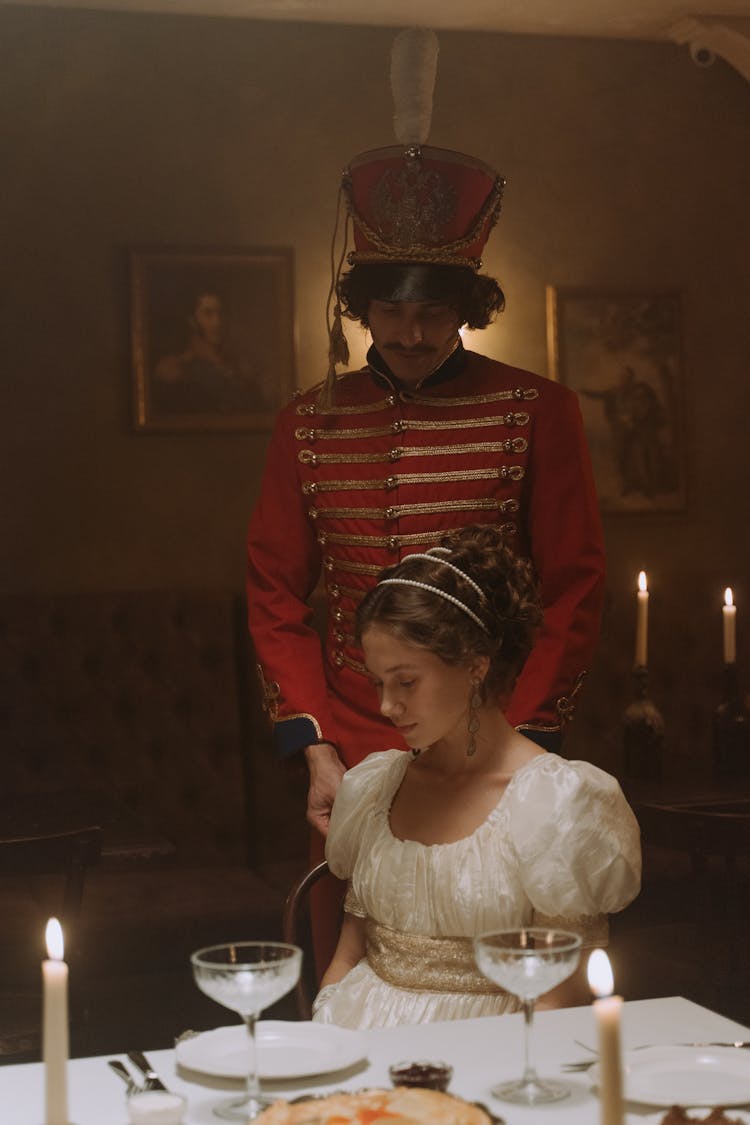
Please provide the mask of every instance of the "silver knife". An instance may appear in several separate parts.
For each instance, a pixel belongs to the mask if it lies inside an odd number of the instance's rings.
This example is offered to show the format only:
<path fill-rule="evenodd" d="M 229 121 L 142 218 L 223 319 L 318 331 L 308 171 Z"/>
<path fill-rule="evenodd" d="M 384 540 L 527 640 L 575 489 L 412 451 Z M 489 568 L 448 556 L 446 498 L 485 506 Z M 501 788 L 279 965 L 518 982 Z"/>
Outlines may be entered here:
<path fill-rule="evenodd" d="M 687 1045 L 695 1047 L 707 1047 L 711 1046 L 716 1047 L 724 1047 L 750 1049 L 750 1041 L 738 1040 L 733 1041 L 713 1042 L 699 1042 L 688 1044 Z"/>
<path fill-rule="evenodd" d="M 656 1047 L 670 1047 L 674 1046 L 681 1047 L 700 1048 L 707 1047 L 730 1048 L 737 1048 L 750 1049 L 750 1040 L 736 1040 L 732 1041 L 697 1041 L 673 1043 L 668 1044 L 664 1043 L 660 1044 L 641 1044 L 630 1049 L 634 1050 L 638 1050 Z"/>
<path fill-rule="evenodd" d="M 141 1072 L 144 1076 L 146 1080 L 146 1084 L 148 1089 L 166 1090 L 167 1088 L 158 1075 L 154 1070 L 142 1052 L 136 1050 L 127 1052 L 127 1056 Z"/>

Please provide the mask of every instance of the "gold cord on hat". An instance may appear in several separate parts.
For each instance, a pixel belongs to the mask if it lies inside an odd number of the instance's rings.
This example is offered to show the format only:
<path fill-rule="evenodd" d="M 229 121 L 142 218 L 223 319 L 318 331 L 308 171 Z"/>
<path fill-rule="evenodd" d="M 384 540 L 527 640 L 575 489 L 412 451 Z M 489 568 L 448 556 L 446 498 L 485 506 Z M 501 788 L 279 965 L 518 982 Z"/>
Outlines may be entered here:
<path fill-rule="evenodd" d="M 342 313 L 338 290 L 338 285 L 341 273 L 346 257 L 350 221 L 348 210 L 344 220 L 342 249 L 336 261 L 336 245 L 340 223 L 343 188 L 341 185 L 337 197 L 336 216 L 330 250 L 330 264 L 331 278 L 326 305 L 326 323 L 329 346 L 327 375 L 319 396 L 319 405 L 324 408 L 330 408 L 333 402 L 336 379 L 336 365 L 340 363 L 346 365 L 349 361 L 349 349 L 342 323 Z"/>

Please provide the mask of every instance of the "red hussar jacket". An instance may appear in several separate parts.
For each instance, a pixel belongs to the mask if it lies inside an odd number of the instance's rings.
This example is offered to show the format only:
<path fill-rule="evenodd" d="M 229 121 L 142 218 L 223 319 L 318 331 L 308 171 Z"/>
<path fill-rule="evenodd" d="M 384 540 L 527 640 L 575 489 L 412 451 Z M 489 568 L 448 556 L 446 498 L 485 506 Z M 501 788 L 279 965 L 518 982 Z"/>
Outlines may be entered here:
<path fill-rule="evenodd" d="M 270 444 L 260 497 L 250 522 L 248 586 L 249 621 L 279 754 L 285 756 L 321 740 L 335 744 L 348 767 L 371 752 L 400 744 L 393 726 L 379 714 L 375 692 L 365 673 L 352 635 L 355 606 L 383 568 L 437 544 L 444 533 L 471 523 L 492 522 L 501 525 L 517 553 L 530 557 L 540 580 L 545 613 L 543 629 L 517 683 L 506 714 L 511 723 L 548 746 L 574 711 L 574 700 L 597 641 L 604 583 L 604 551 L 594 483 L 576 395 L 566 387 L 460 348 L 416 390 L 399 387 L 373 348 L 368 356 L 370 366 L 339 378 L 333 407 L 320 409 L 315 388 L 301 395 L 280 413 Z M 323 573 L 328 620 L 324 639 L 312 625 L 307 602 Z"/>

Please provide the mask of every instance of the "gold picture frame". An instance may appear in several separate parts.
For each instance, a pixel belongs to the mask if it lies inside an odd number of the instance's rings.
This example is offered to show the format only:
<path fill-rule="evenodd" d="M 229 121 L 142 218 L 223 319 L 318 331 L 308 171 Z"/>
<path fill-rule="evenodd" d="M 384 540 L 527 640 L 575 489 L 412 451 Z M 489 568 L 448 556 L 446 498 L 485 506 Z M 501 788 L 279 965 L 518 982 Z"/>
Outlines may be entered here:
<path fill-rule="evenodd" d="M 684 443 L 684 399 L 680 294 L 674 291 L 624 291 L 601 288 L 547 286 L 548 375 L 577 391 L 594 470 L 601 510 L 612 514 L 684 512 L 687 506 L 686 461 Z"/>
<path fill-rule="evenodd" d="M 131 328 L 135 429 L 139 432 L 223 431 L 269 431 L 279 409 L 290 400 L 294 387 L 293 255 L 290 248 L 204 249 L 155 247 L 130 250 L 131 300 Z"/>

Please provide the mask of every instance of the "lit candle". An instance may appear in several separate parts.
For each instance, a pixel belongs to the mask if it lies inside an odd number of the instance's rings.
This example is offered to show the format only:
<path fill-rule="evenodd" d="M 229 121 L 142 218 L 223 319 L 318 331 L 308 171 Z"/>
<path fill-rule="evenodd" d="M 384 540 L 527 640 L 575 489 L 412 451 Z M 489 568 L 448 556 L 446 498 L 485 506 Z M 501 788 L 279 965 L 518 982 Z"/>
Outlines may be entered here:
<path fill-rule="evenodd" d="M 648 632 L 648 605 L 649 595 L 645 571 L 640 571 L 638 577 L 637 606 L 636 642 L 635 651 L 635 666 L 646 666 L 647 662 Z"/>
<path fill-rule="evenodd" d="M 50 918 L 46 928 L 46 940 L 48 959 L 42 962 L 43 990 L 43 1059 L 45 1067 L 45 1125 L 68 1125 L 67 1084 L 67 1066 L 69 1045 L 68 1010 L 68 967 L 63 958 L 64 949 L 62 928 L 57 918 Z"/>
<path fill-rule="evenodd" d="M 725 603 L 722 608 L 723 618 L 723 652 L 725 664 L 734 664 L 736 660 L 736 607 L 733 602 L 733 593 L 731 587 L 726 587 L 724 599 Z"/>
<path fill-rule="evenodd" d="M 598 1027 L 599 1051 L 599 1073 L 600 1117 L 601 1125 L 623 1125 L 622 1076 L 620 1038 L 620 1026 L 622 997 L 613 995 L 613 976 L 608 957 L 603 950 L 594 950 L 588 959 L 587 974 L 589 986 L 597 998 L 592 1004 Z"/>

